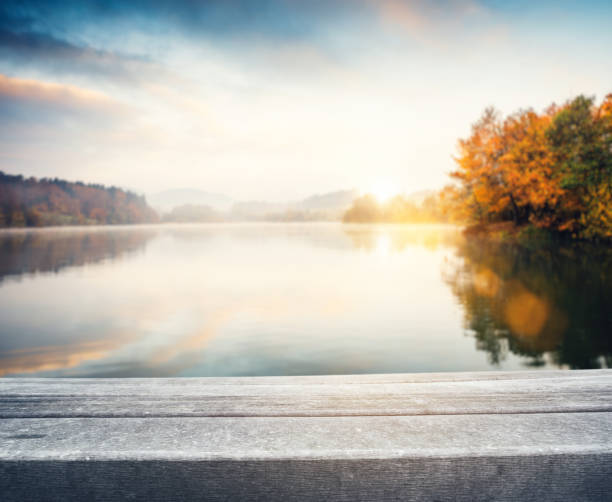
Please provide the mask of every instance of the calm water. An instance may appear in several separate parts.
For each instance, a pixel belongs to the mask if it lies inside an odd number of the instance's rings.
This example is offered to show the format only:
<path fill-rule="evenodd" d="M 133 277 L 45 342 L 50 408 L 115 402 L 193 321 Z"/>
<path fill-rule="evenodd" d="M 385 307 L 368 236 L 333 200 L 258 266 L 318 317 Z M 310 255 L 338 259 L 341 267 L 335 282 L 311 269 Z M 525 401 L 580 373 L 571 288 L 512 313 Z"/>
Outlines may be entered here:
<path fill-rule="evenodd" d="M 179 376 L 268 375 L 443 371 L 543 368 L 592 368 L 612 366 L 612 255 L 609 248 L 586 246 L 529 249 L 465 241 L 456 228 L 436 226 L 350 226 L 338 224 L 223 224 L 211 225 L 11 231 L 0 232 L 0 374 L 6 376 Z"/>

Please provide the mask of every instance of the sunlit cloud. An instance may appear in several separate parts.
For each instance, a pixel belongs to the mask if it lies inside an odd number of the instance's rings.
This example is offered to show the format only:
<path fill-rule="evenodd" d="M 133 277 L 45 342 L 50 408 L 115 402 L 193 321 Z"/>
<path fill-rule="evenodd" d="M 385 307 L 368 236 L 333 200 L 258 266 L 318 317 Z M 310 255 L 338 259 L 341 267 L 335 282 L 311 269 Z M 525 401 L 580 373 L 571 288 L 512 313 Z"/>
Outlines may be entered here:
<path fill-rule="evenodd" d="M 13 78 L 0 74 L 0 99 L 4 101 L 10 100 L 35 101 L 38 105 L 45 104 L 63 108 L 76 110 L 80 109 L 102 111 L 109 113 L 122 109 L 119 103 L 104 93 L 94 90 L 80 88 L 76 86 L 27 79 Z"/>
<path fill-rule="evenodd" d="M 440 48 L 447 47 L 453 39 L 457 42 L 457 28 L 467 24 L 473 24 L 474 20 L 479 20 L 478 16 L 484 15 L 487 10 L 483 5 L 471 0 L 444 0 L 440 1 L 406 0 L 388 0 L 376 1 L 371 1 L 378 11 L 384 24 L 390 27 L 399 28 L 403 35 L 427 46 Z"/>

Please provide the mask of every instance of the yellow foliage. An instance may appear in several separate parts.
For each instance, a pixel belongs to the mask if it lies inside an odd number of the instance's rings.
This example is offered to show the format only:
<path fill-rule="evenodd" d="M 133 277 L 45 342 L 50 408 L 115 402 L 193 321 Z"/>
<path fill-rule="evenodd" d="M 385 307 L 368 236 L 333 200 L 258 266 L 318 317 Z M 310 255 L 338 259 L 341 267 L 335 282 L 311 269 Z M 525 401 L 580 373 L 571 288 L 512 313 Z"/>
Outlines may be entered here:
<path fill-rule="evenodd" d="M 502 120 L 494 110 L 487 109 L 479 121 L 473 125 L 471 137 L 459 141 L 459 154 L 455 159 L 458 169 L 450 175 L 461 184 L 452 195 L 455 211 L 472 222 L 483 223 L 512 221 L 517 225 L 529 223 L 534 226 L 589 239 L 612 239 L 612 93 L 597 108 L 591 100 L 581 96 L 561 107 L 551 106 L 542 115 L 530 110 L 520 111 Z M 552 129 L 556 136 L 551 140 Z"/>

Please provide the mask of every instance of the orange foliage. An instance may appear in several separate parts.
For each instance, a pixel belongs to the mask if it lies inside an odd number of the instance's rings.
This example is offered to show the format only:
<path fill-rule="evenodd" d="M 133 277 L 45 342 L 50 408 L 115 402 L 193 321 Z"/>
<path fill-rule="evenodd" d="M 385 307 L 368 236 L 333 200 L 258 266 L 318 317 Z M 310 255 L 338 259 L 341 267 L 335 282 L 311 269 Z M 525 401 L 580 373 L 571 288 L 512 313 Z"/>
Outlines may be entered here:
<path fill-rule="evenodd" d="M 530 109 L 520 111 L 502 120 L 495 110 L 488 108 L 478 122 L 473 125 L 471 137 L 459 141 L 459 154 L 456 158 L 458 169 L 450 175 L 459 182 L 459 186 L 446 189 L 446 198 L 459 218 L 478 223 L 512 221 L 517 225 L 528 224 L 585 238 L 602 239 L 612 238 L 612 93 L 597 108 L 591 99 L 580 96 L 560 107 L 552 106 L 541 115 Z"/>

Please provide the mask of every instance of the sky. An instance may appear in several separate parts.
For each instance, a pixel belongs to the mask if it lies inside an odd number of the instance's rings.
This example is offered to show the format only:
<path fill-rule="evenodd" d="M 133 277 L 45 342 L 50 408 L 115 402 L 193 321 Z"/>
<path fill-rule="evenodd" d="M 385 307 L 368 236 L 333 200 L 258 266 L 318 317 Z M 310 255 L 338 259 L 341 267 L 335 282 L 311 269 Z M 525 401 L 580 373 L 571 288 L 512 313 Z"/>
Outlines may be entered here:
<path fill-rule="evenodd" d="M 358 0 L 245 0 L 21 1 L 3 0 L 0 4 L 0 170 L 10 173 L 110 184 L 149 194 L 167 189 L 192 188 L 221 193 L 238 200 L 295 200 L 316 193 L 355 188 L 365 193 L 384 185 L 388 190 L 407 193 L 447 185 L 458 139 L 466 136 L 486 106 L 493 105 L 505 114 L 530 106 L 539 110 L 582 93 L 601 99 L 612 90 L 612 1 Z"/>

